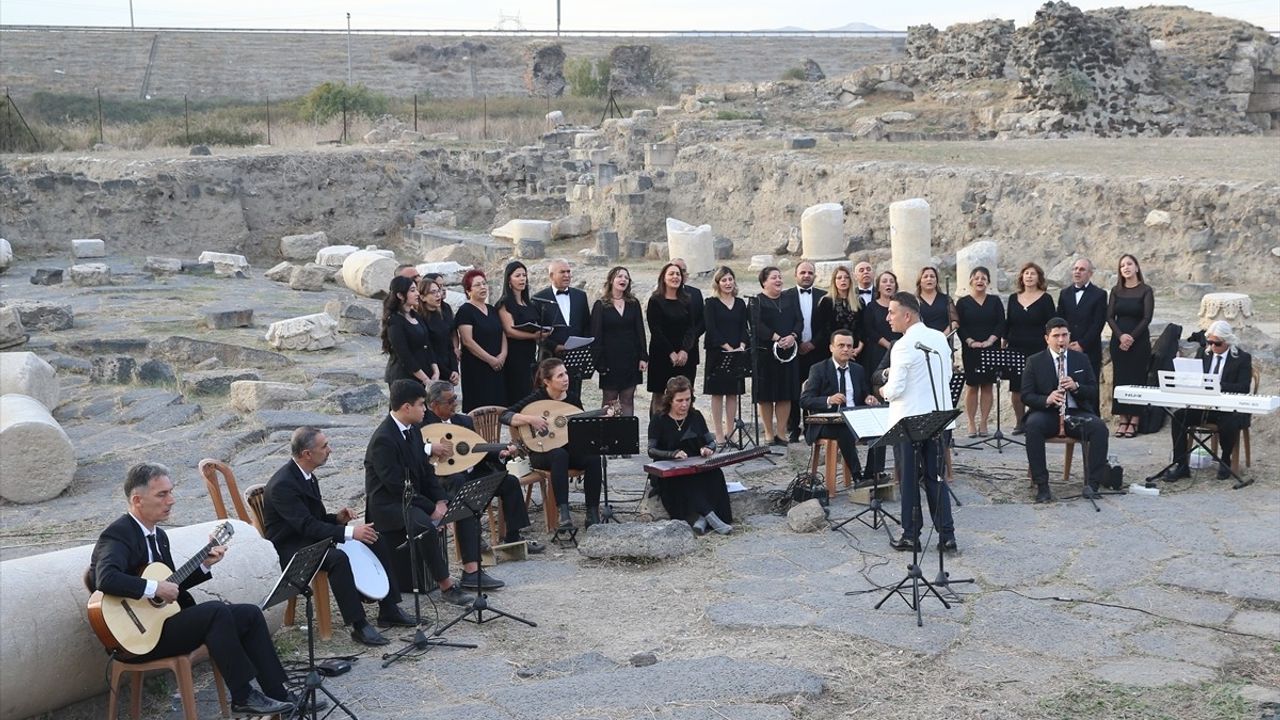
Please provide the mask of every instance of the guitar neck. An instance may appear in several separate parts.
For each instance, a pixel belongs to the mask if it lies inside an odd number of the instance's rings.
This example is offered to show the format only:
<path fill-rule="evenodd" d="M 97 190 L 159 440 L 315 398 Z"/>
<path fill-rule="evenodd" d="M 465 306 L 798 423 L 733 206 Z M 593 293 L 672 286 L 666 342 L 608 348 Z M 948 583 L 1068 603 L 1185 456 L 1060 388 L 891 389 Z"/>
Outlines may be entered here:
<path fill-rule="evenodd" d="M 172 574 L 167 579 L 168 581 L 179 585 L 189 577 L 204 561 L 208 556 L 215 543 L 211 541 Z"/>

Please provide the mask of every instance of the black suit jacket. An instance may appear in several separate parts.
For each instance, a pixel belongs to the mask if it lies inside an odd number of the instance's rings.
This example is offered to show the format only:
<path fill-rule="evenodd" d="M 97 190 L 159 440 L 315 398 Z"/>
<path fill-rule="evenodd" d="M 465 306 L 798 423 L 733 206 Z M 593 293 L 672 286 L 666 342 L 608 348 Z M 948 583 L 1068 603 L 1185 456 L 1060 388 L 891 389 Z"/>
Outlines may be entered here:
<path fill-rule="evenodd" d="M 1108 298 L 1106 292 L 1091 282 L 1086 287 L 1079 303 L 1076 302 L 1076 290 L 1073 284 L 1060 291 L 1057 306 L 1057 315 L 1067 321 L 1071 340 L 1079 343 L 1090 359 L 1101 360 L 1101 333 L 1106 324 Z"/>
<path fill-rule="evenodd" d="M 135 599 L 143 598 L 147 581 L 138 575 L 148 563 L 149 554 L 144 533 L 132 516 L 126 513 L 110 524 L 100 535 L 93 551 L 88 577 L 92 586 L 90 591 L 99 590 L 107 594 Z M 197 569 L 180 584 L 179 605 L 183 608 L 191 607 L 196 603 L 187 590 L 207 580 L 212 576 Z M 176 569 L 165 530 L 156 527 L 156 535 L 162 561 L 172 569 Z"/>
<path fill-rule="evenodd" d="M 414 373 L 420 370 L 430 377 L 432 373 L 432 366 L 438 364 L 430 346 L 429 332 L 424 320 L 419 319 L 419 326 L 425 342 L 420 344 L 411 341 L 411 325 L 401 313 L 396 313 L 387 320 L 387 337 L 393 351 L 388 354 L 387 363 L 384 373 L 384 381 L 391 383 L 398 379 L 416 379 Z"/>
<path fill-rule="evenodd" d="M 1027 359 L 1021 381 L 1022 402 L 1033 410 L 1059 412 L 1057 405 L 1047 405 L 1047 397 L 1058 388 L 1058 374 L 1052 353 L 1046 349 L 1031 356 Z M 1067 374 L 1080 385 L 1072 395 L 1077 409 L 1098 416 L 1099 387 L 1097 379 L 1087 355 L 1073 350 L 1067 350 Z"/>
<path fill-rule="evenodd" d="M 532 298 L 539 298 L 551 303 L 533 301 L 538 307 L 540 323 L 554 328 L 543 343 L 543 357 L 558 357 L 555 353 L 556 345 L 563 345 L 570 336 L 590 337 L 590 309 L 587 296 L 584 291 L 572 287 L 568 288 L 570 303 L 570 317 L 566 327 L 556 327 L 564 324 L 564 318 L 556 301 L 554 287 L 547 287 L 534 294 Z"/>
<path fill-rule="evenodd" d="M 843 408 L 827 403 L 829 397 L 839 392 L 839 385 L 834 362 L 828 358 L 812 366 L 803 387 L 800 398 L 800 404 L 803 409 L 812 413 L 836 412 Z M 855 405 L 865 405 L 865 399 L 870 393 L 864 369 L 852 360 L 848 365 L 852 386 L 849 390 L 853 395 Z M 822 430 L 831 428 L 844 429 L 844 425 L 834 426 L 808 425 L 805 429 L 806 440 L 811 444 L 822 435 Z"/>
<path fill-rule="evenodd" d="M 692 310 L 692 325 L 691 330 L 693 346 L 689 353 L 689 364 L 700 364 L 700 353 L 699 348 L 701 344 L 697 341 L 706 333 L 705 306 L 704 296 L 698 288 L 686 284 L 682 287 L 690 295 L 690 306 Z"/>
<path fill-rule="evenodd" d="M 272 476 L 265 489 L 263 517 L 266 537 L 276 549 L 282 562 L 286 562 L 300 549 L 326 539 L 332 540 L 336 544 L 346 541 L 346 526 L 338 521 L 336 515 L 327 512 L 318 489 L 313 481 L 306 480 L 297 464 L 291 459 Z"/>
<path fill-rule="evenodd" d="M 430 513 L 436 502 L 448 499 L 427 460 L 424 446 L 416 430 L 411 435 L 412 440 L 406 441 L 400 432 L 394 419 L 388 414 L 375 430 L 367 446 L 364 460 L 366 503 L 366 517 L 378 531 L 404 530 L 403 502 L 406 472 L 409 476 L 413 494 L 412 503 Z"/>

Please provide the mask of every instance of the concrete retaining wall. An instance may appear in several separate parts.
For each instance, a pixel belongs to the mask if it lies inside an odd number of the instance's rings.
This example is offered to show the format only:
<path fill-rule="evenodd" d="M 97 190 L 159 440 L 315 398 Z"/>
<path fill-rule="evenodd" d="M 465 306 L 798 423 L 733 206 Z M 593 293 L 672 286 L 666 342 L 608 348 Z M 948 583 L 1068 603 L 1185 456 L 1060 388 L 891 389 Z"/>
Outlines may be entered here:
<path fill-rule="evenodd" d="M 108 659 L 87 621 L 86 606 L 88 594 L 81 581 L 93 549 L 92 544 L 0 563 L 0 604 L 5 616 L 0 628 L 0 720 L 21 720 L 106 692 L 105 665 Z M 235 530 L 226 559 L 214 567 L 214 578 L 192 590 L 197 602 L 210 599 L 257 603 L 267 595 L 279 573 L 278 558 L 272 546 L 250 525 L 234 520 Z M 205 545 L 214 522 L 168 530 L 175 561 L 181 563 Z M 283 605 L 268 612 L 268 622 L 273 631 L 281 625 Z"/>

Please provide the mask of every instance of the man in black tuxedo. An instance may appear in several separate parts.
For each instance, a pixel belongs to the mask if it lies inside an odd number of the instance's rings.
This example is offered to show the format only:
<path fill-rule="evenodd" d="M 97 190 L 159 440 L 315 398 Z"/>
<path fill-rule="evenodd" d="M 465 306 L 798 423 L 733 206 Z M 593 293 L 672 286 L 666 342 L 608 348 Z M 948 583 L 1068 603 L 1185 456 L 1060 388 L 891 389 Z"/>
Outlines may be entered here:
<path fill-rule="evenodd" d="M 427 454 L 432 453 L 445 457 L 453 450 L 450 446 L 426 449 L 418 429 L 425 416 L 425 388 L 414 380 L 397 380 L 391 384 L 390 413 L 375 430 L 368 444 L 364 460 L 366 503 L 366 516 L 392 547 L 397 547 L 408 537 L 420 536 L 416 552 L 420 566 L 425 565 L 431 580 L 437 584 L 445 601 L 455 605 L 470 606 L 475 599 L 456 586 L 449 574 L 448 564 L 436 526 L 447 510 L 447 496 L 427 462 Z M 406 490 L 409 494 L 408 526 L 406 528 L 404 504 Z"/>
<path fill-rule="evenodd" d="M 1087 356 L 1068 347 L 1071 337 L 1067 322 L 1055 316 L 1046 323 L 1045 334 L 1047 349 L 1027 358 L 1021 381 L 1022 400 L 1029 408 L 1024 420 L 1026 451 L 1032 477 L 1037 487 L 1036 503 L 1052 502 L 1045 456 L 1045 438 L 1059 436 L 1060 425 L 1066 436 L 1079 439 L 1085 442 L 1087 474 L 1083 495 L 1093 497 L 1107 472 L 1108 435 L 1106 426 L 1097 414 L 1099 391 L 1097 379 Z M 1065 415 L 1061 410 L 1065 402 Z"/>
<path fill-rule="evenodd" d="M 129 468 L 124 485 L 129 511 L 109 525 L 98 538 L 86 578 L 91 592 L 97 590 L 110 595 L 137 599 L 146 598 L 178 603 L 182 610 L 165 621 L 156 647 L 150 652 L 125 662 L 140 662 L 189 653 L 203 643 L 230 690 L 234 714 L 268 715 L 292 712 L 298 699 L 285 691 L 286 677 L 261 610 L 256 605 L 212 600 L 196 604 L 188 589 L 211 578 L 210 568 L 225 557 L 226 546 L 213 546 L 203 564 L 180 584 L 144 579 L 137 572 L 151 562 L 159 562 L 176 569 L 167 535 L 157 524 L 167 521 L 175 501 L 169 470 L 160 464 L 142 463 Z M 249 684 L 256 678 L 261 691 Z"/>
<path fill-rule="evenodd" d="M 812 367 L 804 384 L 799 403 L 802 408 L 811 413 L 838 412 L 861 405 L 879 405 L 879 400 L 871 392 L 862 367 L 852 361 L 854 343 L 851 331 L 841 328 L 832 332 L 830 343 L 831 360 L 817 363 Z M 808 425 L 805 431 L 806 442 L 811 445 L 819 438 L 837 438 L 843 459 L 853 475 L 862 476 L 854 438 L 848 427 L 843 423 L 836 424 Z"/>
<path fill-rule="evenodd" d="M 859 309 L 870 304 L 875 295 L 873 267 L 870 262 L 863 260 L 855 265 L 853 273 L 855 286 L 853 290 L 860 300 Z"/>
<path fill-rule="evenodd" d="M 590 309 L 586 292 L 570 286 L 572 279 L 572 268 L 565 259 L 556 259 L 549 262 L 548 271 L 551 286 L 535 293 L 532 300 L 539 305 L 540 323 L 554 328 L 542 345 L 541 358 L 554 357 L 564 359 L 565 353 L 564 345 L 570 336 L 590 337 Z M 570 370 L 570 393 L 580 395 L 582 377 Z M 511 403 L 522 398 L 511 398 Z"/>
<path fill-rule="evenodd" d="M 1096 378 L 1101 378 L 1102 352 L 1101 333 L 1106 323 L 1107 303 L 1107 292 L 1090 282 L 1095 268 L 1088 258 L 1079 258 L 1072 266 L 1072 285 L 1061 290 L 1057 304 L 1057 315 L 1067 321 L 1071 339 L 1068 349 L 1085 354 L 1089 359 Z"/>
<path fill-rule="evenodd" d="M 326 513 L 315 471 L 326 463 L 331 451 L 327 438 L 317 427 L 303 426 L 294 431 L 290 442 L 291 459 L 272 476 L 265 489 L 263 516 L 266 536 L 276 549 L 283 569 L 298 550 L 327 539 L 334 543 L 359 542 L 367 544 L 386 570 L 389 581 L 389 593 L 379 601 L 378 626 L 414 626 L 414 621 L 402 612 L 398 605 L 401 599 L 396 578 L 390 562 L 391 550 L 379 536 L 372 524 L 362 523 L 349 525 L 355 514 L 345 506 L 336 513 Z M 320 566 L 328 575 L 328 581 L 345 623 L 352 628 L 351 635 L 355 642 L 371 646 L 385 645 L 389 641 L 368 623 L 349 559 L 345 553 L 331 548 Z"/>
<path fill-rule="evenodd" d="M 813 323 L 815 310 L 825 291 L 814 287 L 816 276 L 816 266 L 811 261 L 805 260 L 796 265 L 794 272 L 796 286 L 783 291 L 783 295 L 790 295 L 798 306 L 802 317 L 802 329 L 799 338 L 798 354 L 796 360 L 800 378 L 810 377 L 810 369 L 827 358 L 826 348 L 815 346 L 815 338 L 819 333 L 815 331 Z M 788 418 L 788 442 L 798 442 L 800 438 L 800 412 L 792 412 Z M 799 402 L 800 397 L 792 398 L 793 406 Z"/>
<path fill-rule="evenodd" d="M 438 474 L 439 481 L 450 496 L 454 495 L 465 481 L 501 470 L 505 475 L 496 492 L 502 504 L 506 530 L 505 542 L 526 542 L 529 553 L 541 553 L 545 548 L 535 540 L 524 540 L 519 531 L 531 524 L 518 480 L 513 476 L 505 473 L 504 461 L 517 451 L 513 445 L 498 453 L 489 453 L 483 461 L 469 471 L 446 475 Z M 478 518 L 471 516 L 457 522 L 457 533 L 459 537 L 464 570 L 461 583 L 463 588 L 488 590 L 502 588 L 505 583 L 480 570 L 479 561 L 481 550 L 481 528 Z M 427 386 L 427 411 L 423 425 L 451 424 L 475 431 L 474 421 L 470 416 L 456 412 L 458 397 L 451 383 L 436 380 Z"/>
<path fill-rule="evenodd" d="M 1219 432 L 1222 461 L 1217 469 L 1216 479 L 1224 480 L 1231 476 L 1230 460 L 1237 444 L 1240 432 L 1249 422 L 1249 415 L 1244 413 L 1211 411 L 1194 409 L 1180 409 L 1174 412 L 1174 418 L 1170 428 L 1175 466 L 1166 471 L 1162 480 L 1173 481 L 1189 477 L 1189 447 L 1187 436 L 1187 427 L 1208 423 L 1216 424 Z M 1197 355 L 1201 358 L 1203 373 L 1218 375 L 1221 393 L 1252 393 L 1252 355 L 1237 348 L 1237 338 L 1227 321 L 1217 320 L 1205 332 L 1207 351 L 1203 347 Z"/>

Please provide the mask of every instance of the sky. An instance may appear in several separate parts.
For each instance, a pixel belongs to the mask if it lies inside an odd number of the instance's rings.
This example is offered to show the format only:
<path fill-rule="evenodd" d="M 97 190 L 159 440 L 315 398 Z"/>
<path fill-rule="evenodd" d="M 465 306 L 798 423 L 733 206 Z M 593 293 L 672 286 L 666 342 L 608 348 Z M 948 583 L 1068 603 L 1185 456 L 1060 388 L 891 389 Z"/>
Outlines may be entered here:
<path fill-rule="evenodd" d="M 557 0 L 470 0 L 466 2 L 423 2 L 419 0 L 223 0 L 200 2 L 181 0 L 0 0 L 0 24 L 130 26 L 130 6 L 134 24 L 140 27 L 178 27 L 344 29 L 350 11 L 352 29 L 494 29 L 502 22 L 532 30 L 555 30 Z M 828 29 L 859 21 L 885 30 L 904 30 L 910 25 L 929 23 L 941 29 L 951 24 L 994 18 L 1014 19 L 1019 26 L 1030 22 L 1041 3 L 1035 0 L 989 0 L 973 7 L 955 0 L 915 0 L 911 2 L 860 2 L 856 0 L 790 0 L 786 2 L 751 0 L 645 0 L 641 2 L 601 2 L 597 0 L 560 0 L 563 30 L 752 30 L 794 26 L 809 29 Z M 1250 22 L 1269 30 L 1280 30 L 1280 0 L 1172 0 L 1166 4 L 1181 5 Z M 1116 6 L 1137 7 L 1154 4 L 1153 0 L 1096 2 L 1077 0 L 1074 4 L 1084 10 Z"/>

